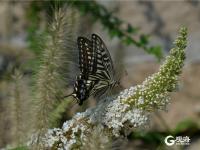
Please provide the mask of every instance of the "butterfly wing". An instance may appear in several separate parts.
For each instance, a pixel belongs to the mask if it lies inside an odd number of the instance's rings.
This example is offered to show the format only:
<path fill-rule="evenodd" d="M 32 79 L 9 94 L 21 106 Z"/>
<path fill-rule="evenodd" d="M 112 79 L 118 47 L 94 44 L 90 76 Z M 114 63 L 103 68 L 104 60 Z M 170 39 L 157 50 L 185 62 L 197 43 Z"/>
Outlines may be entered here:
<path fill-rule="evenodd" d="M 100 96 L 107 92 L 110 87 L 110 82 L 114 80 L 114 69 L 112 60 L 110 54 L 101 38 L 97 35 L 96 34 L 92 34 L 92 39 L 91 41 L 86 38 L 82 37 L 78 37 L 77 43 L 78 41 L 79 57 L 79 61 L 80 75 L 78 76 L 74 85 L 74 91 L 72 95 L 78 100 L 80 106 L 89 96 L 93 95 L 96 96 Z"/>
<path fill-rule="evenodd" d="M 96 71 L 96 67 L 94 67 L 96 64 L 96 57 L 95 53 L 92 48 L 92 42 L 86 38 L 82 37 L 78 37 L 77 41 L 78 45 L 79 53 L 79 62 L 80 74 L 81 75 L 77 76 L 76 81 L 74 85 L 74 90 L 73 94 L 72 94 L 77 101 L 78 101 L 79 105 L 82 105 L 83 101 L 84 101 L 90 96 L 90 92 L 94 86 L 96 81 L 91 81 L 93 80 L 88 79 L 90 74 L 94 74 Z"/>
<path fill-rule="evenodd" d="M 93 81 L 96 81 L 97 84 L 95 84 L 91 92 L 91 95 L 94 95 L 98 97 L 102 95 L 108 91 L 108 89 L 112 87 L 110 81 L 111 83 L 114 79 L 114 69 L 112 59 L 109 52 L 106 47 L 103 41 L 98 35 L 94 34 L 92 34 L 92 47 L 94 52 L 95 50 L 96 57 L 96 61 L 97 65 L 94 67 L 97 67 L 96 72 L 94 75 L 89 75 L 89 79 Z"/>
<path fill-rule="evenodd" d="M 78 41 L 79 57 L 79 67 L 82 74 L 83 75 L 86 77 L 88 77 L 88 75 L 93 73 L 96 72 L 96 67 L 93 66 L 96 65 L 96 57 L 95 53 L 92 48 L 92 42 L 86 38 L 82 37 L 78 37 L 77 43 Z"/>
<path fill-rule="evenodd" d="M 73 97 L 78 101 L 79 105 L 82 105 L 83 101 L 84 101 L 89 98 L 90 94 L 90 92 L 94 86 L 95 84 L 95 82 L 87 79 L 85 79 L 85 76 L 81 74 L 76 77 L 76 81 L 74 85 L 74 92 L 72 94 Z"/>
<path fill-rule="evenodd" d="M 103 74 L 107 76 L 108 76 L 110 80 L 111 79 L 114 77 L 114 69 L 112 59 L 108 50 L 105 44 L 101 38 L 97 35 L 96 34 L 92 34 L 92 45 L 93 51 L 95 51 L 97 59 L 97 71 L 98 69 L 97 75 L 99 72 L 100 76 L 101 74 L 103 75 L 102 71 L 106 72 Z"/>

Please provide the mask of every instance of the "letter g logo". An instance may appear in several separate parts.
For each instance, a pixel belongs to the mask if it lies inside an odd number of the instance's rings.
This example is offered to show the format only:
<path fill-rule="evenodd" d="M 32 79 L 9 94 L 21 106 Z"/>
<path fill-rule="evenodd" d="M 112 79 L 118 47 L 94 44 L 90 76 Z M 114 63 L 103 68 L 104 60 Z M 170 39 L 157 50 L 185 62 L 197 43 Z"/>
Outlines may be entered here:
<path fill-rule="evenodd" d="M 165 142 L 167 146 L 171 146 L 174 145 L 175 141 L 173 136 L 170 135 L 165 138 Z"/>

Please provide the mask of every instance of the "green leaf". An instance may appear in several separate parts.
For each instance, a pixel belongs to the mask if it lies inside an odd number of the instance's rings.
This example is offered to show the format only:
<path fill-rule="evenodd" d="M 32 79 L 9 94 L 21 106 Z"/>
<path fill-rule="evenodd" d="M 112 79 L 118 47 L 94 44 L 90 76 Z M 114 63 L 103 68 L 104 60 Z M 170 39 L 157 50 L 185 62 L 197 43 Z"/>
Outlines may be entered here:
<path fill-rule="evenodd" d="M 147 35 L 141 35 L 140 38 L 141 45 L 147 45 L 149 42 L 149 36 Z"/>
<path fill-rule="evenodd" d="M 132 25 L 128 23 L 127 28 L 126 32 L 127 31 L 129 33 L 136 33 L 138 30 L 138 28 L 134 28 L 131 26 Z"/>
<path fill-rule="evenodd" d="M 119 30 L 113 29 L 108 31 L 110 32 L 109 33 L 111 37 L 112 38 L 118 36 L 116 37 L 121 37 L 122 35 L 122 34 Z"/>
<path fill-rule="evenodd" d="M 149 132 L 141 132 L 138 131 L 131 134 L 131 139 L 140 139 L 144 141 L 146 142 L 144 143 L 153 143 L 151 144 L 155 143 L 156 144 L 161 143 L 162 140 L 164 136 L 160 133 L 158 132 L 153 131 Z"/>
<path fill-rule="evenodd" d="M 174 132 L 175 135 L 185 132 L 190 131 L 188 132 L 193 132 L 194 130 L 194 132 L 198 130 L 199 128 L 198 124 L 192 120 L 188 119 L 186 120 L 185 120 L 177 124 L 177 125 L 173 132 Z"/>
<path fill-rule="evenodd" d="M 125 45 L 126 44 L 129 45 L 133 43 L 133 42 L 132 38 L 128 37 L 124 40 Z"/>
<path fill-rule="evenodd" d="M 159 61 L 163 58 L 163 54 L 161 46 L 153 46 L 155 47 L 150 47 L 148 51 L 149 51 L 149 53 L 153 54 L 157 57 Z"/>

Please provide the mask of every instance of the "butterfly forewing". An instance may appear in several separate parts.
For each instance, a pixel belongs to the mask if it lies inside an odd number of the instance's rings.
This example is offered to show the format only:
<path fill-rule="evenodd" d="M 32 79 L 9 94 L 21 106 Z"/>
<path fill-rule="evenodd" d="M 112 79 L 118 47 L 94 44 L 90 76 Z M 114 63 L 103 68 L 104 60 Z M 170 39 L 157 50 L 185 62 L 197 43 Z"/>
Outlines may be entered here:
<path fill-rule="evenodd" d="M 100 76 L 104 76 L 104 80 L 106 78 L 112 79 L 114 75 L 114 71 L 112 59 L 109 52 L 106 47 L 103 41 L 98 35 L 94 34 L 92 34 L 92 42 L 93 48 L 97 56 L 97 74 L 102 75 Z"/>
<path fill-rule="evenodd" d="M 110 54 L 101 38 L 95 34 L 92 34 L 92 47 L 94 52 L 95 50 L 97 61 L 97 70 L 95 74 L 93 75 L 89 75 L 89 79 L 93 81 L 96 80 L 97 82 L 97 84 L 95 84 L 90 94 L 98 97 L 102 95 L 108 91 L 109 88 L 110 90 L 113 86 L 112 85 L 114 80 L 114 69 L 112 59 L 110 55 Z"/>
<path fill-rule="evenodd" d="M 79 57 L 79 66 L 81 73 L 85 76 L 89 76 L 87 75 L 95 72 L 96 72 L 96 67 L 93 66 L 96 64 L 96 58 L 95 53 L 92 48 L 92 42 L 86 38 L 82 37 L 78 37 L 78 38 L 77 42 L 78 40 Z"/>

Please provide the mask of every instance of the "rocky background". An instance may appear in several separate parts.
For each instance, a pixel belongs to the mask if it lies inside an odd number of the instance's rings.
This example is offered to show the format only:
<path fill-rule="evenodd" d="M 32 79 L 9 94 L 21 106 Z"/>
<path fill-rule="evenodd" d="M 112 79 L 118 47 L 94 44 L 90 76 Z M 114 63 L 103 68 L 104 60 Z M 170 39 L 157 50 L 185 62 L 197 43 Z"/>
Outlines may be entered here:
<path fill-rule="evenodd" d="M 159 118 L 157 114 L 155 114 L 154 121 L 151 121 L 150 129 L 161 131 L 166 129 L 163 123 L 169 128 L 172 129 L 180 122 L 188 119 L 193 120 L 199 123 L 200 111 L 200 38 L 200 2 L 195 0 L 179 1 L 165 1 L 160 0 L 155 1 L 97 1 L 109 10 L 114 12 L 114 15 L 136 27 L 139 27 L 141 32 L 146 34 L 150 34 L 152 44 L 161 44 L 166 55 L 172 46 L 173 41 L 177 35 L 178 29 L 182 26 L 186 26 L 188 29 L 188 45 L 186 53 L 186 61 L 182 76 L 181 77 L 178 92 L 174 93 L 172 97 L 172 100 L 167 112 L 159 114 Z M 29 59 L 34 57 L 34 54 L 28 50 L 27 35 L 27 27 L 29 24 L 26 17 L 27 9 L 29 5 L 29 1 L 13 2 L 2 1 L 0 4 L 0 80 L 0 148 L 4 147 L 13 140 L 10 130 L 12 126 L 12 116 L 7 108 L 7 107 L 12 101 L 6 98 L 6 96 L 12 88 L 4 82 L 5 77 L 4 72 L 13 66 L 26 63 Z M 155 57 L 146 53 L 141 49 L 134 46 L 127 46 L 122 44 L 117 38 L 111 39 L 100 23 L 92 24 L 90 18 L 86 17 L 84 18 L 80 18 L 80 24 L 84 24 L 80 28 L 81 35 L 89 35 L 92 33 L 96 33 L 103 38 L 118 67 L 118 64 L 123 65 L 127 73 L 123 73 L 123 85 L 126 87 L 140 83 L 148 76 L 158 70 L 159 64 Z M 200 139 L 197 137 L 187 149 L 192 150 L 197 150 L 200 146 Z M 139 143 L 127 145 L 131 149 Z M 28 68 L 26 73 L 29 73 Z M 46 23 L 44 19 L 44 24 Z"/>

